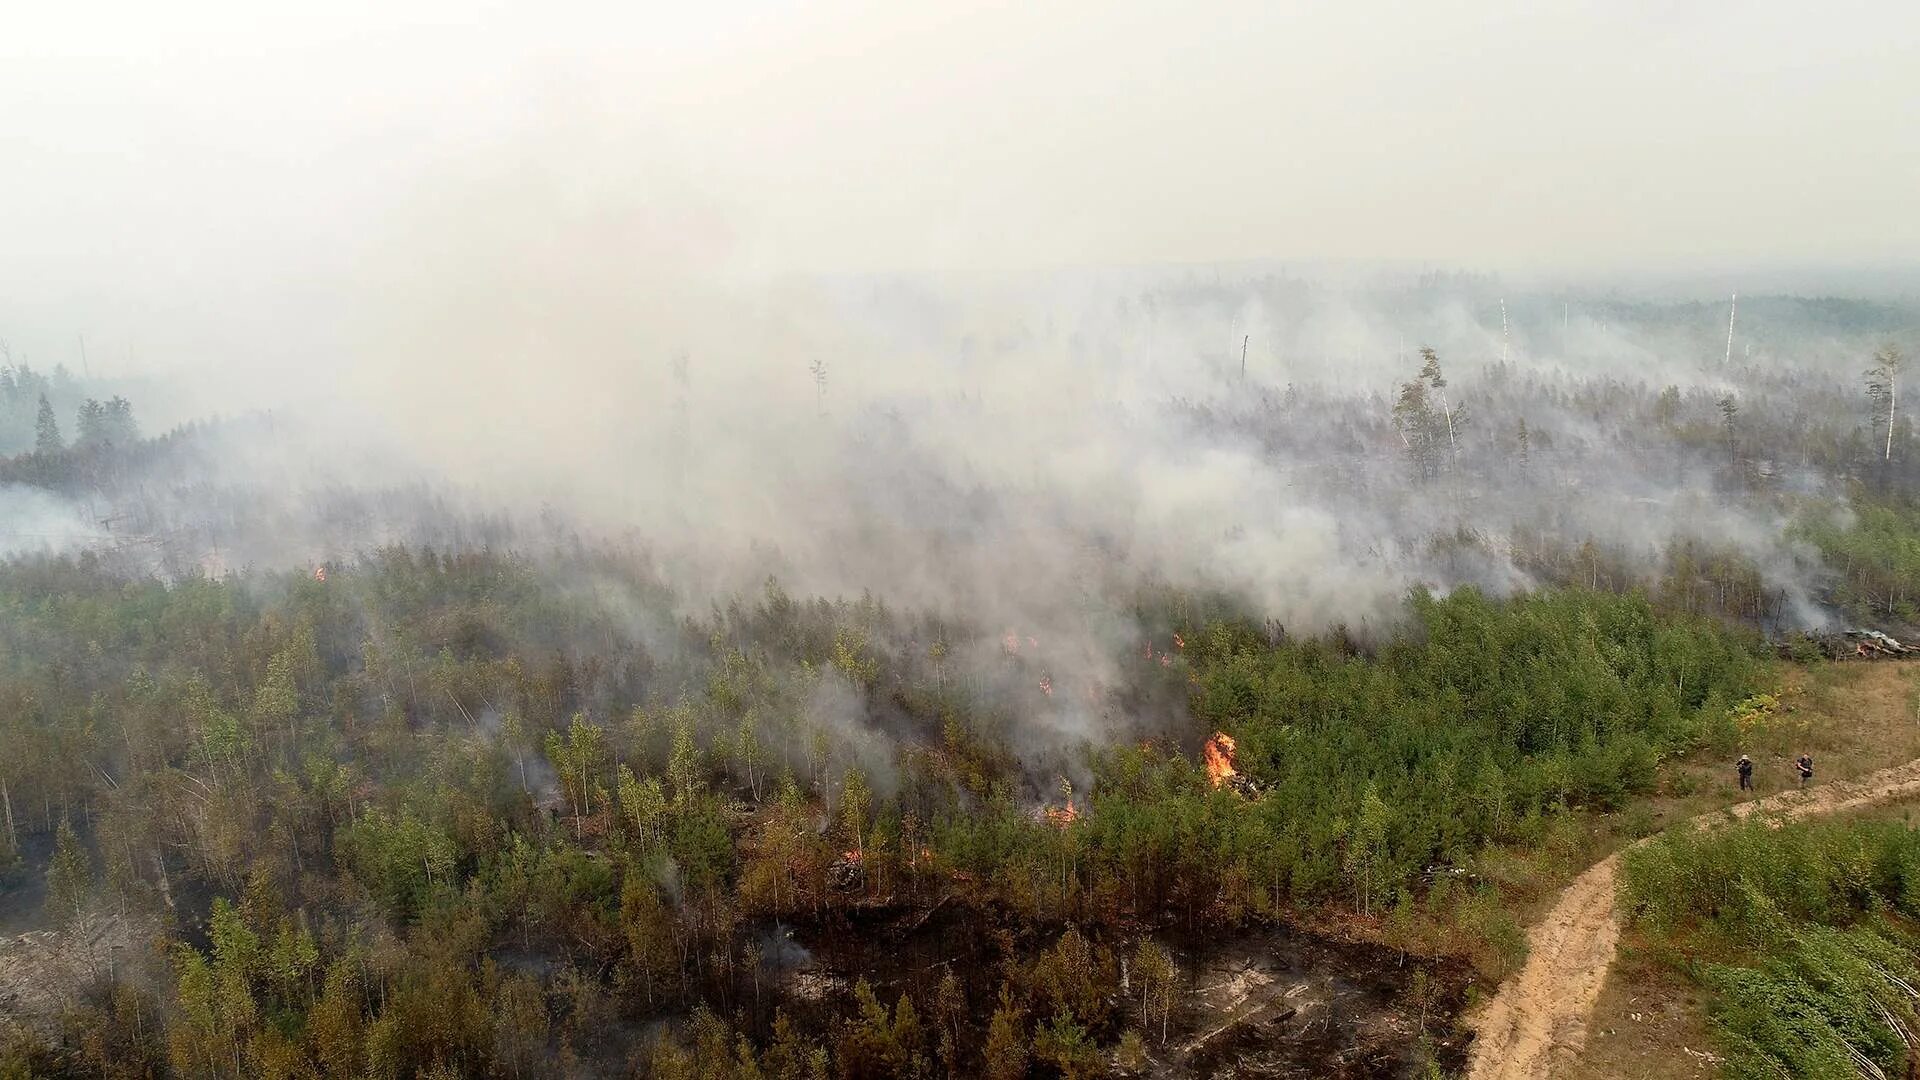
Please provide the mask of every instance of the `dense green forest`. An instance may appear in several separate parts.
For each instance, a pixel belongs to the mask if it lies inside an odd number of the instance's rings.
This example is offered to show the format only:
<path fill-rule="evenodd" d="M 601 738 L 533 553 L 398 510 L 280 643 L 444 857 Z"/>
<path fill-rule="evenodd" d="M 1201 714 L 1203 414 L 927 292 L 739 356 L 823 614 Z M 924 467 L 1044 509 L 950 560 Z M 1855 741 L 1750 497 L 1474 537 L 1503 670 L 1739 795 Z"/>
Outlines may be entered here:
<path fill-rule="evenodd" d="M 1525 841 L 1565 807 L 1614 805 L 1649 780 L 1654 762 L 1697 738 L 1760 678 L 1755 640 L 1712 621 L 1658 613 L 1646 599 L 1566 589 L 1496 603 L 1469 591 L 1411 598 L 1407 634 L 1374 651 L 1337 638 L 1280 639 L 1173 592 L 1142 596 L 1142 625 L 1165 625 L 1115 699 L 1165 703 L 1169 721 L 1134 744 L 1089 745 L 1046 768 L 1009 752 L 1020 711 L 1047 708 L 1046 690 L 996 700 L 942 660 L 963 628 L 861 602 L 793 599 L 778 589 L 637 640 L 619 613 L 574 585 L 586 576 L 666 608 L 666 592 L 614 552 L 582 550 L 565 562 L 394 549 L 324 573 L 172 582 L 121 579 L 89 557 L 22 560 L 0 569 L 0 717 L 11 873 L 45 875 L 47 912 L 167 911 L 177 929 L 165 978 L 99 988 L 45 1041 L 14 1042 L 11 1060 L 43 1069 L 117 1075 L 509 1075 L 548 1054 L 636 1054 L 607 1040 L 608 1024 L 707 1015 L 656 1051 L 662 1076 L 684 1055 L 738 1058 L 771 1075 L 885 1076 L 928 1071 L 1015 1076 L 1030 1055 L 1068 1075 L 1153 1026 L 1111 1003 L 1121 975 L 1164 963 L 1153 933 L 1330 906 L 1372 915 L 1397 905 L 1458 903 L 1429 873 L 1499 841 Z M 875 1001 L 862 990 L 829 1026 L 796 1030 L 743 956 L 771 919 L 812 922 L 851 910 L 945 905 L 977 912 L 1012 934 L 990 974 L 975 973 L 926 1000 Z M 1244 783 L 1213 785 L 1195 751 L 1214 728 L 1237 740 Z M 855 715 L 821 713 L 823 692 Z"/>
<path fill-rule="evenodd" d="M 1722 1074 L 1739 1079 L 1786 1076 L 1836 1080 L 1867 1075 L 1909 1075 L 1920 1011 L 1920 926 L 1920 835 L 1907 820 L 1854 820 L 1788 824 L 1757 820 L 1706 832 L 1681 829 L 1626 855 L 1624 889 L 1633 925 L 1647 936 L 1655 953 L 1708 991 L 1712 1032 L 1725 1059 Z"/>
<path fill-rule="evenodd" d="M 936 454 L 853 425 L 857 488 L 825 546 L 911 541 L 963 585 L 953 602 L 898 607 L 883 590 L 811 596 L 770 575 L 756 591 L 691 591 L 640 538 L 610 539 L 543 508 L 537 524 L 471 511 L 426 488 L 287 481 L 306 448 L 272 420 L 196 425 L 145 438 L 124 398 L 53 403 L 30 371 L 0 386 L 13 413 L 31 395 L 31 442 L 0 462 L 0 496 L 79 525 L 86 550 L 17 552 L 0 564 L 0 928 L 0 1037 L 0 1076 L 363 1078 L 645 1075 L 760 1080 L 1213 1074 L 1247 1048 L 1222 1039 L 1203 996 L 1256 971 L 1241 953 L 1322 956 L 1349 1017 L 1297 1042 L 1306 1067 L 1353 1048 L 1367 1024 L 1393 1033 L 1353 1075 L 1416 1075 L 1460 1064 L 1459 1012 L 1476 980 L 1508 971 L 1525 948 L 1496 864 L 1577 851 L 1592 822 L 1651 792 L 1662 761 L 1736 738 L 1736 716 L 1776 682 L 1775 654 L 1820 655 L 1818 635 L 1853 620 L 1902 633 L 1920 620 L 1920 492 L 1911 425 L 1891 403 L 1899 357 L 1886 353 L 1864 382 L 1754 363 L 1734 391 L 1538 373 L 1496 362 L 1453 379 L 1428 349 L 1386 398 L 1294 386 L 1163 405 L 1159 419 L 1206 455 L 1238 454 L 1288 480 L 1275 491 L 1348 509 L 1365 527 L 1311 548 L 1330 584 L 1286 626 L 1235 581 L 1128 557 L 1154 547 L 1066 496 L 969 488 Z M 1831 955 L 1895 962 L 1909 853 L 1895 834 L 1739 834 L 1740 843 L 1838 851 L 1818 876 L 1738 880 L 1743 857 L 1680 837 L 1633 856 L 1639 924 L 1683 949 L 1753 939 L 1762 908 L 1816 928 L 1698 976 L 1727 1002 L 1717 1022 L 1739 1061 L 1783 1058 L 1764 980 Z M 1053 621 L 1045 629 L 1008 626 L 963 595 L 986 577 Z M 1240 554 L 1253 514 L 1191 527 L 1198 551 Z M 1846 1030 L 1835 1037 L 1889 1068 L 1900 1048 Z M 1284 526 L 1246 550 L 1296 558 Z M 280 454 L 255 476 L 250 453 Z"/>

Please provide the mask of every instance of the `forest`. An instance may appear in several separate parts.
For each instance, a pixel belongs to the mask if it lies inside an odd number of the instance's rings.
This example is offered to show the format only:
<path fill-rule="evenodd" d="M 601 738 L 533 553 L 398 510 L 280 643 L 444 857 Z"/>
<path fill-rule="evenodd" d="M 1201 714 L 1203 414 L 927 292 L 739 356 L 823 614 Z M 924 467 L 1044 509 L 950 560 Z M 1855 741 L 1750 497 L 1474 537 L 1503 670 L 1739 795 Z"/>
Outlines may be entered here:
<path fill-rule="evenodd" d="M 169 948 L 170 993 L 127 987 L 66 1017 L 73 1068 L 201 1075 L 333 1075 L 509 1072 L 530 1055 L 605 1053 L 608 1018 L 689 1012 L 732 1027 L 717 1046 L 777 1076 L 831 1060 L 837 1076 L 1023 1074 L 1027 1057 L 1078 1076 L 1144 1024 L 1115 1001 L 1120 956 L 1153 1001 L 1169 964 L 1154 934 L 1276 918 L 1299 906 L 1336 905 L 1361 914 L 1455 902 L 1425 876 L 1491 842 L 1538 840 L 1546 817 L 1574 806 L 1614 807 L 1647 781 L 1653 762 L 1700 736 L 1760 675 L 1753 638 L 1693 616 L 1658 617 L 1646 599 L 1567 589 L 1494 603 L 1469 590 L 1409 600 L 1417 635 L 1369 655 L 1335 639 L 1280 640 L 1167 595 L 1150 599 L 1170 628 L 1116 699 L 1192 701 L 1191 722 L 1086 757 L 1087 778 L 1036 788 L 1032 764 L 1009 753 L 1009 712 L 977 706 L 940 658 L 962 631 L 869 604 L 792 599 L 771 584 L 758 601 L 684 623 L 670 642 L 639 643 L 550 575 L 621 570 L 616 554 L 583 550 L 576 565 L 538 569 L 511 556 L 391 550 L 324 575 L 167 584 L 117 581 L 89 558 L 18 561 L 0 574 L 9 758 L 3 773 L 10 853 L 47 850 L 45 908 L 56 916 L 205 907 L 206 929 Z M 990 969 L 884 1003 L 856 986 L 857 1011 L 825 1038 L 784 1027 L 776 996 L 756 992 L 767 926 L 816 924 L 944 905 L 1013 931 Z M 1214 784 L 1192 750 L 1210 729 L 1232 737 L 1245 784 Z M 665 1041 L 650 1059 L 663 1076 L 688 1052 L 711 1074 L 714 1036 L 697 1025 L 690 1049 Z M 859 743 L 871 727 L 897 732 L 898 755 L 876 763 Z M 144 1048 L 101 1041 L 131 1022 L 167 1032 Z M 879 646 L 918 636 L 914 653 Z M 822 698 L 857 714 L 821 713 Z"/>
<path fill-rule="evenodd" d="M 1920 498 L 1912 425 L 1895 402 L 1901 357 L 1872 339 L 1898 312 L 1779 299 L 1804 333 L 1855 334 L 1839 372 L 1762 356 L 1739 371 L 1663 383 L 1498 360 L 1458 365 L 1431 347 L 1401 358 L 1390 396 L 1315 381 L 1191 382 L 1212 389 L 1127 403 L 1125 438 L 1164 451 L 1178 489 L 1222 468 L 1247 480 L 1213 501 L 1109 505 L 1125 474 L 1100 424 L 1063 420 L 1082 472 L 1019 461 L 1017 483 L 991 484 L 996 463 L 947 451 L 1008 420 L 973 400 L 871 399 L 810 373 L 822 449 L 764 496 L 814 542 L 750 560 L 729 551 L 711 461 L 661 456 L 697 516 L 608 529 L 554 498 L 532 513 L 409 476 L 346 483 L 281 419 L 194 421 L 145 436 L 127 397 L 87 385 L 65 425 L 39 375 L 12 370 L 0 387 L 34 399 L 31 440 L 0 464 L 0 492 L 78 539 L 9 547 L 0 586 L 0 936 L 0 1076 L 283 1078 L 605 1076 L 760 1078 L 1447 1075 L 1466 1060 L 1461 1011 L 1523 957 L 1516 902 L 1488 860 L 1578 856 L 1582 835 L 1650 797 L 1666 762 L 1730 748 L 1787 663 L 1822 663 L 1837 630 L 1859 624 L 1903 636 L 1918 621 Z M 1791 954 L 1687 970 L 1716 990 L 1731 1076 L 1815 1068 L 1782 1051 L 1767 980 L 1823 957 L 1914 973 L 1915 949 L 1881 910 L 1905 911 L 1913 853 L 1899 831 L 1833 834 L 1795 829 L 1664 841 L 1629 861 L 1635 923 L 1694 949 L 1738 951 L 1760 921 L 1799 920 Z M 1749 881 L 1739 871 L 1767 844 L 1820 853 L 1825 876 Z M 1693 316 L 1682 306 L 1607 309 L 1654 335 Z M 678 439 L 710 422 L 688 393 L 668 431 Z M 1848 1040 L 1890 1074 L 1904 1050 Z M 1138 306 L 1213 303 L 1175 290 L 1133 298 Z M 1263 985 L 1312 987 L 1284 1010 Z"/>
<path fill-rule="evenodd" d="M 1832 1078 L 1900 1074 L 1910 1059 L 1920 997 L 1912 990 L 1920 976 L 1920 943 L 1913 920 L 1920 912 L 1920 837 L 1906 812 L 1899 817 L 1806 823 L 1750 822 L 1711 832 L 1665 836 L 1628 856 L 1625 890 L 1636 926 L 1648 932 L 1665 961 L 1712 992 L 1711 1020 L 1727 1076 Z"/>

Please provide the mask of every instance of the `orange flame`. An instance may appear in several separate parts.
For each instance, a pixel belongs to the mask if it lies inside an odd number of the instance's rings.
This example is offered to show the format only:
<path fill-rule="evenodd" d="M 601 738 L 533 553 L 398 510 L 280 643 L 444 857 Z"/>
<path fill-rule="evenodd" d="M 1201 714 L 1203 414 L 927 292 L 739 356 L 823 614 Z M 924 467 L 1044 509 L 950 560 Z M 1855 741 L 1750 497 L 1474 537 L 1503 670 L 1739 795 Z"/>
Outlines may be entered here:
<path fill-rule="evenodd" d="M 1045 811 L 1046 820 L 1051 824 L 1059 828 L 1065 828 L 1079 819 L 1079 813 L 1070 797 L 1063 808 L 1056 808 L 1048 807 Z"/>
<path fill-rule="evenodd" d="M 845 851 L 842 857 L 844 862 L 856 865 L 862 862 L 863 854 L 860 850 L 855 849 Z"/>
<path fill-rule="evenodd" d="M 1222 732 L 1218 732 L 1206 741 L 1204 748 L 1205 767 L 1213 787 L 1220 787 L 1238 774 L 1235 761 L 1236 744 L 1232 737 Z"/>
<path fill-rule="evenodd" d="M 325 565 L 315 567 L 313 578 L 316 582 L 323 583 L 327 580 Z"/>

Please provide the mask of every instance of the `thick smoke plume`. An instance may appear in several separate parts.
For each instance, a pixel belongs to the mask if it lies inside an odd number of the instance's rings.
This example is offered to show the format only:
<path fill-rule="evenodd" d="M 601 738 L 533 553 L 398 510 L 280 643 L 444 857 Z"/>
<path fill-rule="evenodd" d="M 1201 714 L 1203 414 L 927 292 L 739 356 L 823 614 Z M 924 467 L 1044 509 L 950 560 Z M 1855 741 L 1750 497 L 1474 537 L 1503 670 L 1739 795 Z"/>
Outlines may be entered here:
<path fill-rule="evenodd" d="M 283 229 L 258 250 L 235 241 L 236 267 L 271 267 L 210 316 L 154 305 L 172 369 L 157 373 L 137 358 L 127 311 L 93 339 L 154 433 L 193 423 L 85 491 L 62 498 L 8 487 L 5 551 L 96 549 L 165 575 L 318 566 L 392 544 L 543 552 L 585 542 L 637 550 L 674 597 L 667 612 L 608 583 L 583 580 L 642 637 L 776 579 L 794 595 L 872 596 L 973 627 L 965 653 L 990 658 L 1006 639 L 1029 641 L 1086 685 L 1119 682 L 1121 659 L 1157 646 L 1137 602 L 1143 584 L 1220 597 L 1280 633 L 1391 632 L 1410 587 L 1526 590 L 1585 544 L 1604 554 L 1610 588 L 1652 581 L 1677 542 L 1735 554 L 1757 568 L 1775 628 L 1822 624 L 1822 571 L 1786 530 L 1789 493 L 1811 499 L 1834 478 L 1804 461 L 1756 460 L 1741 441 L 1806 419 L 1864 427 L 1857 374 L 1883 340 L 1909 341 L 1920 319 L 1897 277 L 1881 279 L 1884 301 L 1834 304 L 1749 294 L 1730 348 L 1718 277 L 1648 288 L 1535 274 L 1522 278 L 1327 261 L 1067 269 L 1098 245 L 1009 260 L 1028 269 L 830 272 L 855 260 L 795 250 L 859 200 L 827 186 L 822 164 L 876 153 L 841 141 L 808 148 L 767 123 L 743 125 L 738 146 L 681 122 L 670 90 L 631 95 L 600 56 L 535 93 L 465 87 L 479 114 L 334 193 L 328 228 Z M 1445 445 L 1420 463 L 1397 405 L 1422 370 L 1421 348 L 1436 350 L 1445 383 L 1428 387 L 1448 421 Z M 959 221 L 905 265 L 989 266 L 999 230 L 968 244 Z M 72 332 L 39 313 L 20 334 L 40 353 Z M 742 160 L 796 163 L 792 189 L 739 166 Z M 433 96 L 411 81 L 406 116 L 435 116 Z M 1721 402 L 1732 398 L 1746 427 L 1717 438 Z M 881 250 L 868 230 L 835 251 Z M 1198 208 L 1161 206 L 1156 230 Z M 1063 730 L 1094 723 L 1061 704 Z M 286 214 L 248 203 L 249 222 Z M 968 185 L 965 175 L 908 194 Z"/>

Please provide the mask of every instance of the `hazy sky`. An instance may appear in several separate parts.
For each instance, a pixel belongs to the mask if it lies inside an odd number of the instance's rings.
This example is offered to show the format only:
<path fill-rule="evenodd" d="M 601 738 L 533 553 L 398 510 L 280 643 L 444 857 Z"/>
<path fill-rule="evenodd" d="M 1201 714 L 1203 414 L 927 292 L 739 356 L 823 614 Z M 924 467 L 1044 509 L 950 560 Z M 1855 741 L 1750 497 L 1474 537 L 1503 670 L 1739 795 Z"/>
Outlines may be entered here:
<path fill-rule="evenodd" d="M 463 269 L 521 257 L 553 216 L 555 245 L 612 237 L 594 259 L 645 259 L 664 277 L 890 267 L 1009 267 L 1261 258 L 1408 259 L 1508 269 L 1904 260 L 1920 247 L 1920 3 L 1596 3 L 1060 3 L 734 2 L 687 4 L 329 3 L 81 3 L 0 4 L 0 334 L 48 353 L 77 328 L 98 336 L 104 366 L 134 355 L 246 351 L 265 339 L 322 338 L 356 314 L 369 275 L 402 292 L 412 267 L 451 272 L 434 240 L 514 217 L 512 247 L 459 246 Z"/>

